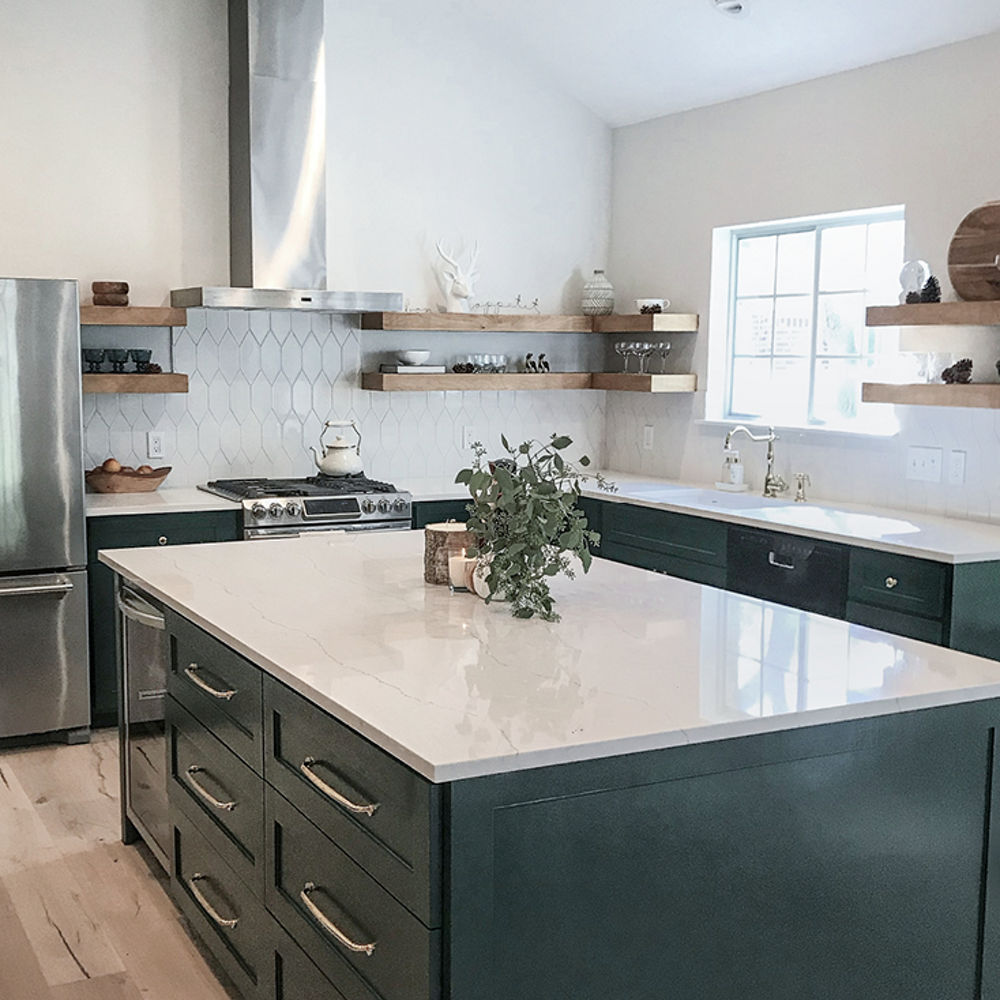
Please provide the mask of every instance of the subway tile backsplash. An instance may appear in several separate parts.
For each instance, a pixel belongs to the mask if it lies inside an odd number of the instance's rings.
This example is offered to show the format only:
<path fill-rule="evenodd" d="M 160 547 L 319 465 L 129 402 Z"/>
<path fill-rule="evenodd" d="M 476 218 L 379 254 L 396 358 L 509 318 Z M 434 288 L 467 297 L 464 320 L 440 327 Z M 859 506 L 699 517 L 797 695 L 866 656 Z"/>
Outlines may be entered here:
<path fill-rule="evenodd" d="M 361 365 L 375 366 L 379 349 L 378 332 L 361 333 L 356 317 L 314 313 L 191 309 L 186 327 L 159 334 L 105 329 L 85 331 L 85 343 L 154 347 L 154 359 L 168 368 L 171 353 L 174 370 L 190 375 L 190 392 L 185 395 L 84 395 L 85 461 L 89 469 L 112 455 L 125 464 L 172 464 L 167 486 L 195 485 L 214 478 L 308 476 L 314 468 L 307 446 L 317 444 L 325 419 L 355 419 L 362 430 L 365 471 L 373 477 L 401 481 L 454 476 L 471 455 L 463 446 L 463 430 L 468 427 L 496 453 L 501 432 L 514 442 L 559 431 L 574 438 L 574 455 L 585 451 L 597 465 L 603 465 L 606 393 L 593 391 L 374 393 L 360 389 Z M 559 335 L 557 347 L 561 369 L 593 368 L 594 343 L 583 335 Z M 167 455 L 163 463 L 146 458 L 146 431 L 165 431 Z M 466 350 L 506 351 L 512 359 L 523 344 L 486 346 L 472 339 Z M 434 333 L 408 346 L 436 348 Z M 451 361 L 436 350 L 430 361 Z"/>

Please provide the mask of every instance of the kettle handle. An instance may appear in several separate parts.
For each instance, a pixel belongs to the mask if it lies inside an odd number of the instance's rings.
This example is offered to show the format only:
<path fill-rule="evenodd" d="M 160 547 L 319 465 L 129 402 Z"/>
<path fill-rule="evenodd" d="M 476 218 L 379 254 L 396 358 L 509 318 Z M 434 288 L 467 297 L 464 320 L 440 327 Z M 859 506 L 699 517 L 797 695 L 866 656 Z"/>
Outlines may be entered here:
<path fill-rule="evenodd" d="M 360 451 L 362 440 L 362 436 L 356 421 L 352 420 L 329 420 L 325 422 L 323 432 L 321 433 L 320 442 L 321 448 L 325 451 L 325 447 L 324 438 L 327 430 L 334 427 L 351 427 L 354 431 L 358 439 L 355 448 L 356 453 L 360 458 Z"/>

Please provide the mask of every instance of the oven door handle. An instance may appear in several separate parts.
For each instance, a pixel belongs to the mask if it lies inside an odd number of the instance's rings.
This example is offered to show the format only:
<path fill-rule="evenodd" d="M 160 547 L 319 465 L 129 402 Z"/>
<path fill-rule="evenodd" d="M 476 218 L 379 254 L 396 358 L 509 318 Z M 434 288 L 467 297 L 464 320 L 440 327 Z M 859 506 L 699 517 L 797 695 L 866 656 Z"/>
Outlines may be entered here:
<path fill-rule="evenodd" d="M 165 630 L 165 617 L 150 604 L 127 587 L 122 586 L 116 596 L 118 608 L 124 617 L 139 624 L 159 630 Z"/>

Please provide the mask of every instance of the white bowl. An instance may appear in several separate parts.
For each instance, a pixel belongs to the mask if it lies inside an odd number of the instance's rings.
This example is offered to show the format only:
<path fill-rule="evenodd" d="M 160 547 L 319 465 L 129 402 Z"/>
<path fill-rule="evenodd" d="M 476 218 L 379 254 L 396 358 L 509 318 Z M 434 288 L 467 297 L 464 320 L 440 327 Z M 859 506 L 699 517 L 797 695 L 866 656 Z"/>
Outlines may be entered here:
<path fill-rule="evenodd" d="M 670 305 L 670 300 L 663 298 L 639 298 L 635 300 L 635 307 L 637 312 L 642 313 L 644 307 L 654 312 L 659 311 L 666 311 Z"/>
<path fill-rule="evenodd" d="M 419 366 L 425 364 L 430 356 L 430 351 L 426 350 L 407 350 L 403 351 L 399 351 L 396 356 L 399 363 L 403 365 Z"/>

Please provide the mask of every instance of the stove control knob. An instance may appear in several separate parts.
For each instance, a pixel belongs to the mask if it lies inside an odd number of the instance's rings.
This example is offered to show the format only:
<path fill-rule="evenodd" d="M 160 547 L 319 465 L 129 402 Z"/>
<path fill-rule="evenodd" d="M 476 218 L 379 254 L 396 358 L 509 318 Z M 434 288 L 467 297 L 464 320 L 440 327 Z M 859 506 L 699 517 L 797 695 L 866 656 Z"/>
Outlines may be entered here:
<path fill-rule="evenodd" d="M 391 504 L 389 500 L 383 498 L 378 501 L 378 510 L 382 513 L 389 513 L 391 510 Z"/>
<path fill-rule="evenodd" d="M 267 513 L 265 506 L 261 503 L 258 502 L 253 504 L 250 512 L 254 518 L 259 519 L 264 518 Z"/>
<path fill-rule="evenodd" d="M 402 498 L 397 498 L 393 505 L 393 510 L 397 513 L 402 513 L 406 511 L 407 507 L 406 501 Z"/>
<path fill-rule="evenodd" d="M 285 507 L 286 514 L 290 517 L 296 518 L 300 516 L 301 512 L 301 507 L 299 503 L 292 500 L 291 502 L 287 503 Z"/>
<path fill-rule="evenodd" d="M 280 518 L 284 513 L 284 506 L 279 503 L 272 503 L 269 508 L 269 513 L 272 518 Z"/>
<path fill-rule="evenodd" d="M 376 503 L 370 499 L 365 499 L 361 504 L 362 511 L 366 514 L 373 514 L 376 510 Z"/>

